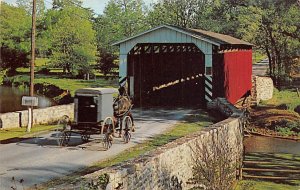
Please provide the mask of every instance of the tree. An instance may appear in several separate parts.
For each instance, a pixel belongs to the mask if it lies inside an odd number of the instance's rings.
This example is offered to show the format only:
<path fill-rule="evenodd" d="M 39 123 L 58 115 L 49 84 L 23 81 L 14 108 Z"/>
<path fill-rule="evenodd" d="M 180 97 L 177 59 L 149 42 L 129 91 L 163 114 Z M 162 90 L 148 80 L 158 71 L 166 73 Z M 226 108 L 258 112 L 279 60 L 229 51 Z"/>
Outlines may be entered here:
<path fill-rule="evenodd" d="M 300 41 L 300 7 L 293 1 L 287 1 L 279 0 L 275 2 L 271 1 L 254 1 L 252 5 L 244 8 L 242 13 L 239 17 L 239 21 L 242 26 L 237 30 L 243 38 L 255 44 L 266 53 L 269 59 L 269 73 L 277 85 L 280 85 L 280 81 L 289 76 L 295 57 L 299 57 Z"/>
<path fill-rule="evenodd" d="M 100 54 L 101 56 L 99 60 L 98 61 L 97 68 L 104 73 L 104 75 L 110 74 L 109 73 L 112 69 L 117 67 L 116 63 L 114 62 L 117 60 L 117 56 L 114 54 L 104 49 L 100 49 Z"/>
<path fill-rule="evenodd" d="M 1 68 L 9 68 L 14 73 L 15 69 L 26 64 L 28 62 L 27 55 L 29 55 L 30 47 L 30 36 L 31 32 L 30 28 L 31 24 L 31 19 L 24 8 L 20 8 L 9 5 L 1 1 L 0 29 L 1 33 L 0 37 L 1 51 Z"/>
<path fill-rule="evenodd" d="M 96 18 L 94 28 L 97 32 L 97 41 L 98 47 L 105 48 L 106 50 L 113 51 L 111 44 L 126 37 L 131 36 L 145 30 L 150 27 L 145 26 L 145 15 L 143 9 L 144 4 L 142 0 L 110 0 L 104 10 L 103 14 Z"/>
<path fill-rule="evenodd" d="M 144 4 L 142 0 L 110 0 L 104 10 L 103 14 L 99 16 L 95 19 L 94 28 L 97 32 L 97 48 L 101 58 L 97 62 L 98 68 L 106 74 L 117 64 L 113 61 L 116 57 L 117 47 L 112 47 L 112 43 L 125 38 L 132 36 L 149 28 L 145 21 L 146 17 L 145 16 L 144 8 Z"/>
<path fill-rule="evenodd" d="M 30 15 L 32 14 L 33 1 L 31 0 L 17 0 L 16 2 L 18 6 L 19 7 L 26 10 L 27 14 Z M 37 8 L 36 12 L 37 18 L 38 20 L 42 19 L 43 16 L 45 11 L 45 7 L 44 0 L 37 0 L 36 3 L 36 8 Z"/>
<path fill-rule="evenodd" d="M 68 6 L 72 6 L 77 5 L 75 6 L 80 6 L 82 5 L 82 1 L 78 0 L 53 0 L 52 6 L 53 4 L 53 9 L 58 9 L 63 8 Z"/>
<path fill-rule="evenodd" d="M 217 0 L 213 1 L 209 0 L 160 0 L 158 3 L 154 4 L 153 9 L 149 11 L 147 19 L 151 26 L 155 26 L 163 24 L 169 24 L 179 26 L 186 28 L 200 28 L 206 30 L 228 34 L 235 36 L 236 34 L 235 30 L 238 26 L 237 17 L 239 14 L 240 7 L 246 6 L 246 0 L 235 1 L 237 0 Z"/>
<path fill-rule="evenodd" d="M 152 27 L 163 24 L 169 24 L 184 27 L 192 27 L 195 20 L 197 7 L 198 5 L 197 0 L 162 0 L 155 4 L 154 3 L 153 9 L 149 11 L 148 18 L 149 23 Z"/>
<path fill-rule="evenodd" d="M 92 27 L 91 17 L 91 13 L 74 5 L 69 5 L 71 6 L 66 6 L 59 10 L 53 10 L 47 15 L 51 18 L 46 19 L 49 25 L 47 29 L 48 31 L 46 35 L 51 39 L 51 56 L 50 56 L 52 64 L 55 66 L 63 68 L 64 72 L 67 72 L 81 75 L 89 73 L 91 69 L 90 64 L 96 61 L 96 55 L 95 32 Z"/>

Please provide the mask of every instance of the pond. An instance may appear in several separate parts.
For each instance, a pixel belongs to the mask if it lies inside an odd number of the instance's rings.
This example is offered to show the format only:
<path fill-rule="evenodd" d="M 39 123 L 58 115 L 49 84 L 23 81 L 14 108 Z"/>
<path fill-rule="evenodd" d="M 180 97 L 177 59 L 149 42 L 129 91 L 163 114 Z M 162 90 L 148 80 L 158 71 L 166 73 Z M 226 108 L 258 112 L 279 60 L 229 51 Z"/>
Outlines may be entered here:
<path fill-rule="evenodd" d="M 292 140 L 284 139 L 270 137 L 260 136 L 249 136 L 251 137 L 247 137 L 244 139 L 245 151 L 247 153 L 255 152 L 270 153 L 281 153 L 296 154 L 300 154 L 300 141 L 296 141 Z"/>
<path fill-rule="evenodd" d="M 29 93 L 29 89 L 24 89 L 12 87 L 2 86 L 0 86 L 0 113 L 2 113 L 18 111 L 27 109 L 27 107 L 21 106 L 21 100 L 22 96 L 30 94 Z M 55 105 L 55 102 L 47 97 L 38 95 L 38 108 L 42 108 L 49 107 Z"/>

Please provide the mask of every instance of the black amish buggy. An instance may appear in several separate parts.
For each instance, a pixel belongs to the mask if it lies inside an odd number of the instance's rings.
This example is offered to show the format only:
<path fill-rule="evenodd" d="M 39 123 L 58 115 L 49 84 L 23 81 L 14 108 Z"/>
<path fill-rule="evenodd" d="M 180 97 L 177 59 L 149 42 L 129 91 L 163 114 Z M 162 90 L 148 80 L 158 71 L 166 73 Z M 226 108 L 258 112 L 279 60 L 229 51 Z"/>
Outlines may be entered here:
<path fill-rule="evenodd" d="M 91 135 L 98 134 L 102 136 L 102 142 L 105 149 L 109 149 L 112 145 L 113 138 L 117 136 L 122 137 L 125 143 L 129 142 L 131 138 L 131 134 L 134 130 L 133 118 L 131 112 L 132 106 L 131 101 L 124 87 L 119 87 L 119 94 L 116 89 L 110 88 L 85 88 L 76 90 L 74 100 L 74 121 L 70 122 L 70 117 L 65 115 L 59 122 L 60 129 L 57 135 L 57 141 L 60 146 L 67 146 L 73 134 L 80 134 L 81 138 L 83 142 L 88 142 Z M 113 95 L 118 93 L 118 97 L 114 98 Z"/>

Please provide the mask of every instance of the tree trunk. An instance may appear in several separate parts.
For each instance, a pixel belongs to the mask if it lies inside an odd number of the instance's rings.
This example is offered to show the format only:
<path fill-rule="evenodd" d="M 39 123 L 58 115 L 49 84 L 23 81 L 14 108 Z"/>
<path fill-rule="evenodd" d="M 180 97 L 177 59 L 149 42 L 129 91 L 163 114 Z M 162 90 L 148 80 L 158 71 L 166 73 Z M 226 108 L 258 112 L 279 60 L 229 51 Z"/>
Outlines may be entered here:
<path fill-rule="evenodd" d="M 273 70 L 271 60 L 271 55 L 269 49 L 267 45 L 265 45 L 265 51 L 266 51 L 269 62 L 269 74 L 272 78 L 273 74 Z"/>

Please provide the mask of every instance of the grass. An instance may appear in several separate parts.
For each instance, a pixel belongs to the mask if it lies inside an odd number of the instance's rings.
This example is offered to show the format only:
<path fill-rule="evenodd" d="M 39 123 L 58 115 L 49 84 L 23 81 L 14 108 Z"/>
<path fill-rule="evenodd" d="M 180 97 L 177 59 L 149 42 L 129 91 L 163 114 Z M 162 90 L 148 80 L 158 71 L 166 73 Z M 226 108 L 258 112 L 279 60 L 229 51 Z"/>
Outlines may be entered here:
<path fill-rule="evenodd" d="M 66 183 L 70 184 L 76 182 L 78 178 L 84 175 L 94 172 L 103 168 L 115 165 L 120 163 L 137 157 L 148 152 L 175 140 L 179 138 L 200 130 L 204 127 L 211 125 L 214 121 L 213 117 L 208 116 L 206 112 L 202 111 L 197 111 L 197 113 L 192 114 L 188 116 L 181 122 L 177 124 L 168 131 L 163 134 L 158 135 L 149 140 L 144 142 L 124 151 L 113 157 L 99 162 L 89 167 L 82 170 L 61 178 L 53 180 L 41 185 L 40 189 L 45 189 L 58 186 L 60 184 Z"/>
<path fill-rule="evenodd" d="M 235 189 L 233 190 L 299 190 L 300 188 L 300 187 L 289 185 L 276 183 L 263 181 L 247 180 L 243 180 L 239 182 L 238 183 Z"/>
<path fill-rule="evenodd" d="M 49 83 L 54 85 L 62 89 L 70 91 L 72 96 L 74 96 L 75 91 L 80 88 L 95 87 L 104 87 L 109 88 L 111 87 L 116 88 L 118 83 L 117 79 L 112 79 L 105 80 L 107 79 L 101 78 L 96 80 L 92 80 L 86 81 L 88 80 L 75 79 L 63 78 L 59 78 L 54 76 L 38 75 L 37 74 L 35 81 L 35 83 Z"/>
<path fill-rule="evenodd" d="M 50 71 L 51 75 L 39 74 L 35 73 L 35 78 L 34 82 L 37 83 L 46 83 L 54 85 L 64 90 L 69 90 L 72 96 L 74 96 L 75 91 L 80 88 L 94 87 L 117 88 L 118 86 L 118 81 L 117 77 L 106 77 L 101 73 L 95 70 L 94 71 L 96 75 L 97 79 L 92 79 L 88 81 L 87 80 L 77 79 L 73 79 L 66 77 L 62 74 L 62 69 L 57 68 L 51 68 Z M 19 84 L 29 83 L 29 74 L 30 70 L 29 68 L 21 67 L 23 68 L 18 68 L 17 71 L 20 74 L 13 77 L 10 77 L 12 82 L 18 85 Z M 36 71 L 43 66 L 47 65 L 49 61 L 49 59 L 45 58 L 37 58 L 35 62 L 36 70 L 35 68 Z M 105 79 L 107 78 L 108 80 Z"/>
<path fill-rule="evenodd" d="M 52 84 L 64 90 L 68 90 L 70 91 L 72 96 L 74 96 L 75 91 L 80 88 L 95 87 L 102 87 L 111 88 L 109 87 L 117 88 L 118 86 L 118 81 L 117 77 L 106 77 L 111 79 L 106 80 L 106 78 L 103 74 L 96 70 L 93 70 L 97 78 L 96 80 L 92 79 L 88 81 L 79 79 L 73 79 L 66 77 L 62 74 L 63 70 L 60 68 L 50 68 L 50 75 L 40 74 L 35 73 L 35 83 L 47 83 Z M 29 76 L 30 68 L 25 67 L 17 68 L 17 72 L 20 74 L 10 78 L 10 80 L 17 84 L 20 84 L 29 83 Z M 37 71 L 42 67 L 46 65 L 51 60 L 47 58 L 38 58 L 35 60 L 35 64 L 36 68 L 35 71 Z"/>
<path fill-rule="evenodd" d="M 274 89 L 273 98 L 267 101 L 262 101 L 262 105 L 273 106 L 278 106 L 282 104 L 286 104 L 288 106 L 289 110 L 294 110 L 294 108 L 298 105 L 300 105 L 300 96 L 299 98 L 295 89 L 287 89 L 279 91 L 278 89 Z"/>
<path fill-rule="evenodd" d="M 37 67 L 46 66 L 50 61 L 50 59 L 46 58 L 37 58 L 35 61 L 35 66 Z"/>
<path fill-rule="evenodd" d="M 275 136 L 298 138 L 300 137 L 300 115 L 293 110 L 300 104 L 300 98 L 297 94 L 296 89 L 286 89 L 279 91 L 278 89 L 274 89 L 273 98 L 266 101 L 262 101 L 260 105 L 256 107 L 251 112 L 251 124 L 247 127 L 253 131 L 253 130 L 262 134 L 267 134 Z"/>
<path fill-rule="evenodd" d="M 26 131 L 26 127 L 20 128 L 6 129 L 0 130 L 0 141 L 16 138 L 20 138 L 24 137 L 28 138 L 35 134 L 35 133 L 48 131 L 53 129 L 57 128 L 57 125 L 34 125 L 32 128 L 30 133 L 27 133 Z"/>
<path fill-rule="evenodd" d="M 111 88 L 109 87 L 117 88 L 118 86 L 118 82 L 117 78 L 110 79 L 105 79 L 105 77 L 98 77 L 97 80 L 93 80 L 93 79 L 88 81 L 86 80 L 78 79 L 64 78 L 60 76 L 50 75 L 37 74 L 36 73 L 34 82 L 35 84 L 40 83 L 46 83 L 54 85 L 64 90 L 69 90 L 72 96 L 74 96 L 75 91 L 80 88 L 97 87 L 104 87 Z M 15 84 L 22 84 L 26 82 L 28 83 L 29 81 L 29 76 L 25 75 L 17 75 L 13 77 L 11 77 L 11 81 Z"/>
<path fill-rule="evenodd" d="M 35 70 L 38 70 L 39 67 L 46 66 L 47 64 L 50 60 L 51 59 L 45 58 L 36 58 L 35 63 L 35 68 L 36 66 Z M 29 73 L 30 71 L 30 67 L 20 67 L 16 69 L 17 72 L 24 73 Z"/>

